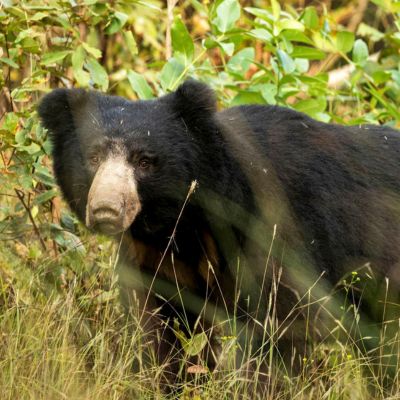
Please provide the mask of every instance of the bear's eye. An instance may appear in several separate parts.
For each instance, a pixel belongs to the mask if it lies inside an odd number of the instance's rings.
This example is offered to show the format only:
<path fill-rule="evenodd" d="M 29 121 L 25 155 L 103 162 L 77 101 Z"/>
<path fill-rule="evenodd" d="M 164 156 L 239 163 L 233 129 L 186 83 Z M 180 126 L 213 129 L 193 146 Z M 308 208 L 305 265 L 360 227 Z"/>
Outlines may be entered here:
<path fill-rule="evenodd" d="M 138 166 L 138 167 L 142 169 L 146 169 L 150 167 L 151 164 L 150 160 L 146 158 L 143 158 L 139 161 Z"/>
<path fill-rule="evenodd" d="M 101 158 L 97 155 L 92 155 L 90 158 L 90 163 L 93 165 L 97 165 L 99 163 L 100 159 Z"/>

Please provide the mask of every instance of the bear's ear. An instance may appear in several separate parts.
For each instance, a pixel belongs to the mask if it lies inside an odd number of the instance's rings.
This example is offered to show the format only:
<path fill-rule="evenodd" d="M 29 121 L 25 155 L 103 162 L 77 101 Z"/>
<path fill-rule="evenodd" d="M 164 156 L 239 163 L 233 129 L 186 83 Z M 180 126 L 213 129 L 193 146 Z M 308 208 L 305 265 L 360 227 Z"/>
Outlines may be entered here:
<path fill-rule="evenodd" d="M 38 107 L 38 113 L 44 127 L 48 129 L 51 135 L 55 136 L 66 131 L 72 131 L 75 129 L 74 124 L 74 112 L 79 109 L 87 102 L 87 92 L 82 89 L 55 89 L 44 97 L 41 101 Z"/>
<path fill-rule="evenodd" d="M 183 118 L 187 123 L 196 122 L 207 119 L 216 112 L 216 99 L 214 91 L 205 84 L 191 79 L 184 83 L 172 94 L 174 103 L 175 112 Z"/>
<path fill-rule="evenodd" d="M 75 211 L 81 220 L 85 221 L 86 204 L 89 187 L 87 172 L 83 167 L 84 163 L 84 158 L 77 130 L 77 126 L 84 118 L 88 119 L 87 114 L 87 106 L 90 100 L 90 93 L 82 89 L 56 89 L 43 97 L 38 107 L 38 113 L 40 117 L 42 125 L 47 128 L 52 142 L 53 167 L 57 181 L 65 197 L 73 211 Z"/>

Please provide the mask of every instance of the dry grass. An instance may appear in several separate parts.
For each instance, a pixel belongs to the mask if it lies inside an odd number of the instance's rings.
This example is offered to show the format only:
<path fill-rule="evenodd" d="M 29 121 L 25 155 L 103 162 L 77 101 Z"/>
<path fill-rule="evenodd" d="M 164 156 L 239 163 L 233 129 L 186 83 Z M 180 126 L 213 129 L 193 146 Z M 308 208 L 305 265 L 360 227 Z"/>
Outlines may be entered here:
<path fill-rule="evenodd" d="M 134 319 L 127 320 L 119 303 L 117 285 L 114 273 L 115 248 L 105 241 L 101 252 L 90 250 L 96 243 L 91 239 L 89 254 L 83 257 L 71 252 L 60 255 L 58 259 L 45 259 L 29 260 L 16 253 L 13 246 L 4 245 L 0 250 L 0 310 L 0 386 L 2 399 L 94 399 L 161 399 L 165 398 L 202 399 L 400 399 L 399 375 L 388 377 L 386 365 L 388 350 L 366 352 L 359 343 L 351 345 L 349 340 L 326 341 L 318 344 L 308 358 L 302 359 L 302 369 L 292 376 L 279 361 L 275 340 L 269 340 L 262 355 L 246 355 L 242 361 L 244 366 L 238 369 L 236 354 L 238 350 L 235 336 L 221 339 L 225 360 L 216 371 L 198 374 L 187 374 L 188 354 L 181 354 L 182 382 L 171 395 L 163 394 L 163 377 L 165 365 L 157 365 L 154 357 L 145 363 L 143 359 L 149 347 L 146 338 Z M 399 360 L 399 339 L 397 333 L 389 345 L 392 360 Z M 61 273 L 59 282 L 49 278 L 57 267 Z M 265 360 L 271 367 L 266 372 L 257 369 Z M 260 392 L 260 381 L 267 383 Z M 337 321 L 338 329 L 343 329 L 341 322 Z M 249 371 L 245 372 L 247 365 L 253 365 Z"/>

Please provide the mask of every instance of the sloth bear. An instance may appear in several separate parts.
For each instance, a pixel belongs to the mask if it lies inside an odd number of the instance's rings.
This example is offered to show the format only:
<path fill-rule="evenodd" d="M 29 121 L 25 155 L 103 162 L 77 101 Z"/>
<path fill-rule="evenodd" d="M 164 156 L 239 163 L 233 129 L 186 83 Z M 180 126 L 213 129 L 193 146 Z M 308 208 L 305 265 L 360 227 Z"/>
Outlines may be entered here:
<path fill-rule="evenodd" d="M 349 127 L 319 122 L 291 109 L 276 106 L 248 105 L 217 111 L 214 92 L 204 84 L 189 79 L 174 92 L 154 100 L 134 101 L 80 89 L 56 89 L 44 97 L 38 108 L 40 119 L 52 138 L 55 175 L 64 196 L 71 208 L 90 229 L 116 237 L 120 244 L 118 271 L 124 305 L 141 310 L 141 324 L 150 331 L 184 316 L 188 333 L 209 329 L 218 342 L 218 331 L 246 337 L 244 326 L 252 325 L 252 343 L 247 347 L 255 354 L 262 340 L 283 341 L 289 349 L 301 338 L 311 335 L 325 337 L 333 326 L 329 321 L 341 318 L 342 326 L 351 327 L 359 310 L 364 310 L 363 330 L 376 338 L 383 308 L 387 319 L 396 320 L 400 313 L 395 305 L 400 284 L 400 134 L 387 127 L 366 125 Z M 161 360 L 170 352 L 176 329 L 170 336 L 164 328 L 154 341 Z M 347 303 L 345 297 L 355 304 L 354 309 L 341 311 L 339 306 Z M 219 356 L 213 351 L 214 366 Z"/>

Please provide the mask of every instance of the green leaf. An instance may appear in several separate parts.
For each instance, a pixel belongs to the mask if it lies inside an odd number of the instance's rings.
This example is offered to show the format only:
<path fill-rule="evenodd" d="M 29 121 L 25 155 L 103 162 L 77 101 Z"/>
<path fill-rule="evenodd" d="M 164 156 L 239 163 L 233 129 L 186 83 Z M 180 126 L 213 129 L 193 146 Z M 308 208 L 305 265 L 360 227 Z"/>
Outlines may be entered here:
<path fill-rule="evenodd" d="M 73 72 L 76 80 L 80 87 L 88 87 L 90 82 L 90 74 L 82 69 L 80 70 L 76 70 L 76 68 Z"/>
<path fill-rule="evenodd" d="M 302 32 L 301 32 L 297 30 L 285 30 L 279 35 L 289 41 L 294 42 L 299 42 L 309 44 L 313 46 L 314 46 L 314 44 L 312 40 Z"/>
<path fill-rule="evenodd" d="M 260 91 L 263 97 L 268 104 L 275 105 L 276 103 L 277 87 L 276 85 L 267 83 L 269 84 L 265 84 L 261 85 L 260 89 L 262 89 Z"/>
<path fill-rule="evenodd" d="M 227 64 L 228 69 L 233 72 L 240 74 L 242 77 L 248 70 L 255 57 L 255 51 L 253 47 L 248 47 L 243 49 L 238 52 L 231 58 Z"/>
<path fill-rule="evenodd" d="M 296 70 L 301 73 L 306 73 L 309 69 L 310 64 L 308 59 L 304 58 L 295 58 L 294 61 L 296 66 Z"/>
<path fill-rule="evenodd" d="M 273 37 L 271 33 L 265 29 L 261 28 L 257 28 L 259 29 L 252 29 L 249 33 L 248 31 L 248 35 L 260 40 L 267 42 L 271 42 L 271 41 Z"/>
<path fill-rule="evenodd" d="M 19 67 L 19 65 L 9 58 L 5 57 L 0 57 L 0 62 L 2 62 L 13 68 L 18 69 Z"/>
<path fill-rule="evenodd" d="M 245 7 L 244 10 L 249 13 L 263 20 L 270 22 L 272 22 L 274 19 L 273 15 L 271 14 L 269 10 L 265 10 L 260 8 L 250 7 Z"/>
<path fill-rule="evenodd" d="M 109 82 L 107 73 L 105 70 L 99 63 L 95 58 L 89 57 L 91 58 L 88 58 L 85 64 L 86 68 L 89 70 L 91 79 L 92 79 L 93 83 L 97 85 L 99 87 L 105 92 L 108 88 Z"/>
<path fill-rule="evenodd" d="M 39 21 L 50 16 L 49 13 L 39 12 L 38 12 L 33 15 L 33 16 L 29 18 L 29 20 L 34 21 Z"/>
<path fill-rule="evenodd" d="M 183 73 L 185 69 L 184 65 L 173 56 L 164 66 L 160 74 L 160 82 L 162 87 L 164 91 L 174 90 L 179 83 L 183 77 Z"/>
<path fill-rule="evenodd" d="M 378 85 L 389 81 L 390 80 L 392 76 L 390 72 L 386 71 L 381 71 L 379 70 L 372 73 L 372 77 L 375 83 L 376 84 Z"/>
<path fill-rule="evenodd" d="M 52 152 L 52 143 L 48 138 L 42 145 L 42 147 L 44 151 L 47 155 L 50 155 Z"/>
<path fill-rule="evenodd" d="M 305 8 L 302 18 L 306 27 L 309 29 L 313 30 L 318 29 L 319 25 L 319 19 L 318 14 L 315 7 L 312 6 Z"/>
<path fill-rule="evenodd" d="M 352 56 L 353 62 L 360 65 L 361 66 L 365 65 L 365 63 L 367 60 L 369 54 L 367 45 L 366 44 L 362 39 L 357 39 L 354 44 L 353 49 Z"/>
<path fill-rule="evenodd" d="M 36 124 L 35 129 L 35 137 L 36 137 L 38 141 L 42 142 L 43 140 L 47 140 L 47 133 L 45 129 L 43 128 L 41 124 Z"/>
<path fill-rule="evenodd" d="M 217 8 L 216 12 L 217 16 L 212 22 L 218 29 L 221 33 L 225 33 L 233 29 L 237 20 L 240 18 L 240 6 L 238 0 L 223 0 Z"/>
<path fill-rule="evenodd" d="M 232 56 L 235 47 L 233 43 L 227 42 L 218 42 L 219 47 L 229 56 Z"/>
<path fill-rule="evenodd" d="M 81 45 L 77 47 L 77 49 L 73 52 L 72 57 L 72 66 L 75 68 L 82 68 L 84 64 L 86 54 L 82 45 Z"/>
<path fill-rule="evenodd" d="M 132 88 L 137 94 L 140 99 L 150 99 L 154 97 L 152 91 L 150 87 L 143 76 L 131 70 L 129 70 L 127 74 L 128 79 L 130 84 Z"/>
<path fill-rule="evenodd" d="M 357 31 L 357 35 L 369 37 L 368 38 L 375 42 L 382 40 L 385 36 L 383 33 L 372 27 L 364 23 L 361 23 L 358 27 Z"/>
<path fill-rule="evenodd" d="M 122 12 L 116 11 L 111 18 L 111 19 L 108 24 L 105 31 L 106 34 L 111 35 L 121 30 L 123 26 L 124 26 L 128 19 L 128 15 Z"/>
<path fill-rule="evenodd" d="M 52 236 L 56 242 L 58 244 L 68 250 L 72 250 L 84 255 L 86 254 L 86 250 L 80 238 L 69 231 L 61 228 L 60 226 L 55 224 L 51 224 L 50 227 Z"/>
<path fill-rule="evenodd" d="M 59 227 L 62 229 L 65 228 L 69 231 L 71 232 L 75 232 L 75 225 L 77 221 L 76 220 L 73 216 L 64 210 L 61 213 L 61 222 L 60 220 L 61 225 L 63 228 Z"/>
<path fill-rule="evenodd" d="M 17 130 L 18 126 L 19 119 L 17 115 L 13 112 L 9 112 L 5 114 L 5 121 L 3 121 L 2 125 L 2 129 L 10 132 L 13 133 Z M 23 132 L 25 137 L 25 130 L 21 129 L 16 133 Z"/>
<path fill-rule="evenodd" d="M 375 88 L 373 88 L 371 84 L 367 84 L 369 88 L 365 89 L 379 102 L 387 109 L 387 112 L 391 114 L 394 119 L 399 120 L 400 120 L 400 113 L 397 108 L 398 107 L 394 106 L 387 101 L 382 94 L 378 92 Z"/>
<path fill-rule="evenodd" d="M 64 59 L 70 52 L 69 50 L 64 50 L 66 51 L 59 51 L 55 52 L 47 53 L 42 57 L 41 64 L 44 66 L 48 66 Z"/>
<path fill-rule="evenodd" d="M 36 54 L 40 52 L 40 47 L 38 42 L 32 37 L 25 37 L 20 43 L 21 47 L 27 52 Z"/>
<path fill-rule="evenodd" d="M 33 155 L 40 152 L 41 151 L 41 147 L 36 143 L 32 142 L 30 145 L 26 146 L 19 146 L 20 149 L 26 152 L 31 155 Z"/>
<path fill-rule="evenodd" d="M 186 355 L 193 356 L 199 355 L 207 343 L 208 341 L 207 335 L 203 331 L 190 337 L 187 337 L 184 331 L 181 330 L 179 326 L 179 321 L 176 319 L 174 319 L 174 334 L 179 340 Z"/>
<path fill-rule="evenodd" d="M 279 20 L 280 15 L 281 11 L 281 8 L 279 2 L 276 0 L 271 0 L 272 12 L 275 20 Z"/>
<path fill-rule="evenodd" d="M 173 24 L 171 28 L 171 33 L 172 45 L 174 52 L 180 53 L 184 58 L 187 65 L 192 61 L 194 54 L 194 45 L 191 37 L 185 25 L 179 17 L 176 17 Z"/>
<path fill-rule="evenodd" d="M 370 0 L 374 3 L 386 11 L 391 13 L 395 13 L 400 11 L 400 5 L 398 1 L 388 0 Z"/>
<path fill-rule="evenodd" d="M 207 49 L 212 49 L 219 46 L 219 43 L 215 40 L 212 38 L 206 38 L 203 42 L 203 46 Z"/>
<path fill-rule="evenodd" d="M 291 54 L 292 58 L 302 58 L 314 60 L 321 60 L 325 58 L 326 54 L 321 50 L 315 48 L 304 46 L 295 46 L 292 53 Z"/>
<path fill-rule="evenodd" d="M 289 74 L 295 71 L 296 66 L 292 58 L 284 51 L 280 49 L 277 50 L 277 55 L 280 62 L 285 73 Z"/>
<path fill-rule="evenodd" d="M 101 57 L 102 53 L 99 49 L 95 48 L 84 42 L 82 42 L 82 45 L 83 47 L 86 51 L 87 52 L 97 59 Z"/>
<path fill-rule="evenodd" d="M 207 335 L 203 332 L 196 334 L 191 338 L 183 344 L 183 348 L 186 354 L 190 356 L 195 356 L 199 354 L 203 349 L 206 345 L 208 341 Z"/>
<path fill-rule="evenodd" d="M 13 99 L 14 102 L 27 102 L 31 100 L 31 92 L 33 91 L 29 86 L 23 87 L 19 87 L 17 86 L 12 90 L 11 95 Z"/>
<path fill-rule="evenodd" d="M 19 181 L 21 185 L 24 189 L 29 190 L 33 189 L 33 183 L 34 183 L 31 175 L 29 174 L 22 173 L 20 177 L 19 176 Z"/>
<path fill-rule="evenodd" d="M 352 50 L 354 43 L 355 38 L 353 33 L 351 32 L 346 31 L 342 31 L 337 33 L 336 40 L 336 47 L 338 51 L 343 53 L 347 53 Z"/>
<path fill-rule="evenodd" d="M 36 205 L 32 207 L 31 210 L 31 214 L 33 219 L 36 219 L 37 214 L 38 216 L 39 209 L 37 205 Z"/>
<path fill-rule="evenodd" d="M 304 100 L 301 100 L 295 104 L 294 105 L 293 107 L 298 111 L 305 113 L 313 117 L 314 117 L 318 114 L 323 112 L 326 108 L 326 100 L 322 99 L 308 99 Z"/>
<path fill-rule="evenodd" d="M 23 145 L 25 142 L 27 137 L 26 136 L 26 131 L 24 129 L 19 129 L 15 135 L 15 143 L 18 145 Z"/>
<path fill-rule="evenodd" d="M 235 98 L 231 101 L 230 106 L 234 106 L 246 104 L 265 104 L 265 101 L 263 97 L 259 92 L 241 91 L 234 97 Z"/>
<path fill-rule="evenodd" d="M 38 181 L 39 181 L 47 185 L 48 186 L 55 187 L 56 185 L 54 178 L 48 171 L 43 171 L 45 170 L 38 171 L 36 170 L 34 174 L 34 178 Z"/>
<path fill-rule="evenodd" d="M 77 49 L 73 52 L 72 57 L 72 68 L 74 76 L 76 80 L 81 87 L 86 87 L 88 86 L 90 81 L 90 77 L 89 73 L 83 70 L 83 66 L 85 61 L 86 55 L 83 47 L 82 45 L 77 47 Z"/>
<path fill-rule="evenodd" d="M 278 32 L 280 32 L 284 30 L 294 30 L 302 32 L 304 31 L 304 25 L 300 22 L 296 20 L 292 19 L 289 19 L 285 18 L 287 19 L 278 20 L 276 23 L 276 27 L 278 28 Z"/>
<path fill-rule="evenodd" d="M 11 14 L 17 17 L 19 20 L 24 21 L 26 16 L 25 17 L 25 12 L 23 8 L 20 6 L 11 6 L 6 8 L 7 12 L 7 13 Z M 11 2 L 12 5 L 15 2 Z"/>
<path fill-rule="evenodd" d="M 42 204 L 50 200 L 55 197 L 56 197 L 58 192 L 56 188 L 52 189 L 51 189 L 35 197 L 35 198 L 33 202 L 34 205 Z"/>
<path fill-rule="evenodd" d="M 138 50 L 136 42 L 131 31 L 124 31 L 123 33 L 124 39 L 126 43 L 128 48 L 132 55 L 134 55 L 138 54 Z"/>

